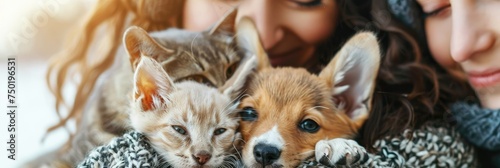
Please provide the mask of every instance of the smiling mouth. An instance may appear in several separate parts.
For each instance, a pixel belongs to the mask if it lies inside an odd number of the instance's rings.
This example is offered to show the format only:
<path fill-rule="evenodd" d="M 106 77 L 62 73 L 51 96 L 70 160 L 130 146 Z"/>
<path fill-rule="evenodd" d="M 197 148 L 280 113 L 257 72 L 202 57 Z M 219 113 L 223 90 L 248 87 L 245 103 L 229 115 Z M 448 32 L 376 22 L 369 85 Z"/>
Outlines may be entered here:
<path fill-rule="evenodd" d="M 291 61 L 291 59 L 296 57 L 297 54 L 301 51 L 300 48 L 296 48 L 296 49 L 291 50 L 287 52 L 278 54 L 269 54 L 269 58 L 273 66 L 279 66 L 286 65 L 287 62 Z"/>
<path fill-rule="evenodd" d="M 469 81 L 472 86 L 476 88 L 482 88 L 492 86 L 500 83 L 500 70 L 495 70 L 497 71 L 483 72 L 474 72 L 468 73 L 468 75 Z"/>

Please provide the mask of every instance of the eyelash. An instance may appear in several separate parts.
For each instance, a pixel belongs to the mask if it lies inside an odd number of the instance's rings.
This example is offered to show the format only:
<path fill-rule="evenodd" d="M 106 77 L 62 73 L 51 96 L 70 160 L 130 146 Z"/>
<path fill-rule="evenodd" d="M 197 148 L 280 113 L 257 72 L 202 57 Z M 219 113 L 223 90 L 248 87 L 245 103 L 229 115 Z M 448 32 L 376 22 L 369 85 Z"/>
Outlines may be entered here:
<path fill-rule="evenodd" d="M 306 7 L 313 7 L 320 6 L 322 4 L 322 0 L 314 0 L 306 2 L 303 2 L 299 0 L 295 0 L 295 4 L 296 2 L 299 6 Z"/>
<path fill-rule="evenodd" d="M 439 14 L 441 14 L 439 13 L 449 8 L 450 6 L 451 8 L 451 5 L 447 5 L 445 6 L 444 6 L 433 11 L 426 13 L 425 12 L 425 17 L 430 17 L 435 16 Z"/>

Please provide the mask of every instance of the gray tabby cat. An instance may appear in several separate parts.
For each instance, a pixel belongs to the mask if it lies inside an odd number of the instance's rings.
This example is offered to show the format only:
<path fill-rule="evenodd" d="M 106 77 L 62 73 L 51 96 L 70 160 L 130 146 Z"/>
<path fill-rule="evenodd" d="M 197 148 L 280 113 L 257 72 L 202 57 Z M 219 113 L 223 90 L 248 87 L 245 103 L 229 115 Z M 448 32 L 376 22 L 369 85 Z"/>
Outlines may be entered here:
<path fill-rule="evenodd" d="M 71 141 L 70 149 L 62 148 L 44 155 L 29 163 L 24 167 L 39 167 L 43 165 L 51 167 L 73 167 L 83 159 L 89 150 L 106 143 L 113 138 L 119 136 L 132 129 L 129 118 L 130 110 L 130 96 L 133 89 L 133 71 L 139 63 L 141 52 L 159 62 L 172 80 L 176 82 L 190 80 L 221 88 L 226 81 L 231 77 L 243 55 L 237 50 L 233 35 L 236 10 L 232 10 L 210 29 L 202 32 L 191 32 L 173 28 L 149 34 L 139 29 L 127 32 L 124 36 L 125 49 L 130 55 L 130 60 L 122 58 L 118 62 L 118 67 L 107 73 L 108 77 L 104 79 L 102 87 L 96 90 L 84 112 L 77 132 Z"/>

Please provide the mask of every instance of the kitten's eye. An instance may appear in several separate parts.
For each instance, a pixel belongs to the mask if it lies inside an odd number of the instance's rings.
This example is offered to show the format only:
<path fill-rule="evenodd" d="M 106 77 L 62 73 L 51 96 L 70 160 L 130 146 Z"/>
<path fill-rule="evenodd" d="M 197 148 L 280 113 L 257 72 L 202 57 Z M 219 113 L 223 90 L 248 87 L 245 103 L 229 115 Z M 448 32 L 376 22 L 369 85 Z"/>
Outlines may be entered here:
<path fill-rule="evenodd" d="M 316 122 L 310 119 L 305 119 L 307 120 L 303 120 L 299 125 L 299 128 L 303 131 L 311 133 L 314 133 L 318 131 L 320 127 L 319 126 Z"/>
<path fill-rule="evenodd" d="M 187 131 L 183 128 L 180 126 L 173 125 L 172 128 L 177 132 L 183 135 L 186 135 Z"/>
<path fill-rule="evenodd" d="M 226 73 L 226 79 L 227 79 L 231 78 L 234 74 L 239 64 L 238 62 L 235 63 L 231 65 L 231 66 L 227 68 Z"/>
<path fill-rule="evenodd" d="M 241 118 L 241 120 L 246 121 L 255 121 L 257 119 L 258 115 L 256 111 L 251 107 L 244 107 L 242 111 L 239 112 L 239 114 Z"/>
<path fill-rule="evenodd" d="M 226 129 L 224 128 L 219 128 L 215 130 L 214 133 L 216 135 L 220 135 L 226 131 Z"/>

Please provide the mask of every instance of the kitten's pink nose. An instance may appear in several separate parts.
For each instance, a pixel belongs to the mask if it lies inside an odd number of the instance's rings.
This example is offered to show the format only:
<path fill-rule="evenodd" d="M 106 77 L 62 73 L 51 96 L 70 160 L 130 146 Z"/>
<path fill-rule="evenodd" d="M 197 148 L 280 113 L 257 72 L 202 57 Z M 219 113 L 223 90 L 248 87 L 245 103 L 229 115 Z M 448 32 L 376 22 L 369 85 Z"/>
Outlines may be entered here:
<path fill-rule="evenodd" d="M 205 151 L 201 151 L 196 154 L 192 155 L 193 158 L 198 164 L 203 165 L 209 161 L 211 157 L 211 154 L 209 152 Z"/>

